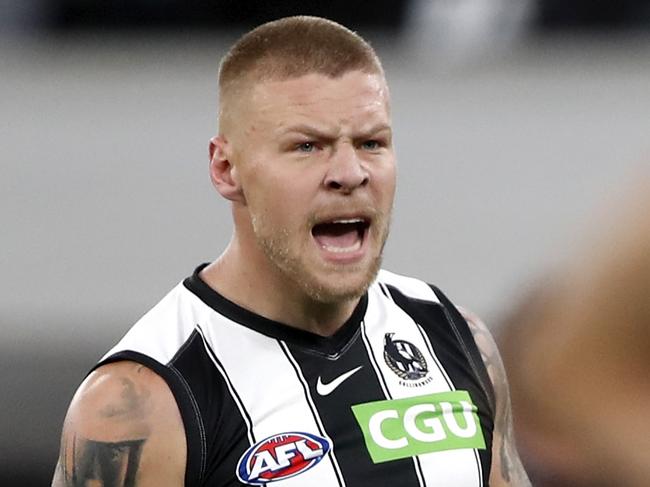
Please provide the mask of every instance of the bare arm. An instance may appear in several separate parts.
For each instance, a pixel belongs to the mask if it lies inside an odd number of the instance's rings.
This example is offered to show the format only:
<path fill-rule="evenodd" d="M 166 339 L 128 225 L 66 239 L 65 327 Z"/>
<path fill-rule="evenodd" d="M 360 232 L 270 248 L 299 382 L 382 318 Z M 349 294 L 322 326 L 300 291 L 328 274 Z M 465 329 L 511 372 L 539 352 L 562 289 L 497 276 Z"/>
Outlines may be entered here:
<path fill-rule="evenodd" d="M 90 485 L 105 487 L 183 487 L 184 481 L 186 446 L 182 421 L 173 397 L 166 384 L 158 375 L 142 365 L 130 362 L 120 362 L 104 366 L 93 372 L 82 384 L 72 400 L 64 423 L 60 453 L 51 487 L 86 487 Z"/>
<path fill-rule="evenodd" d="M 493 487 L 530 487 L 531 485 L 517 452 L 513 429 L 510 395 L 504 367 L 495 342 L 485 324 L 474 314 L 461 308 L 461 312 L 468 323 L 487 369 L 493 385 L 496 398 L 496 408 L 495 427 L 492 446 L 492 465 L 489 484 Z"/>

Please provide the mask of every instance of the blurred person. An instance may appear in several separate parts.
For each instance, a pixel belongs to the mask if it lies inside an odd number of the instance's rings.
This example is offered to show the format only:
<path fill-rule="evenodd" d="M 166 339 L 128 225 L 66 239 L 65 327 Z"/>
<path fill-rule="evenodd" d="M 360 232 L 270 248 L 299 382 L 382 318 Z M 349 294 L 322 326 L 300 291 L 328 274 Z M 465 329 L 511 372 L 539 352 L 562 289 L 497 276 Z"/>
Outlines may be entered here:
<path fill-rule="evenodd" d="M 614 486 L 636 487 L 647 486 L 650 478 L 650 423 L 647 416 L 647 406 L 650 398 L 650 180 L 641 178 L 637 188 L 629 192 L 626 202 L 598 219 L 597 228 L 565 271 L 555 273 L 539 285 L 508 320 L 509 325 L 499 339 L 512 386 L 513 403 L 523 460 L 536 486 Z"/>
<path fill-rule="evenodd" d="M 220 109 L 218 135 L 210 139 L 210 175 L 217 192 L 231 203 L 234 226 L 231 242 L 216 261 L 202 265 L 150 310 L 97 365 L 73 397 L 64 423 L 60 455 L 53 479 L 53 486 L 225 486 L 265 484 L 319 486 L 529 486 L 514 446 L 508 388 L 497 349 L 484 323 L 467 312 L 463 315 L 438 289 L 419 280 L 380 270 L 381 256 L 388 233 L 395 188 L 395 165 L 387 85 L 381 64 L 372 48 L 358 35 L 335 22 L 313 17 L 292 17 L 264 24 L 240 38 L 221 62 L 219 77 Z"/>

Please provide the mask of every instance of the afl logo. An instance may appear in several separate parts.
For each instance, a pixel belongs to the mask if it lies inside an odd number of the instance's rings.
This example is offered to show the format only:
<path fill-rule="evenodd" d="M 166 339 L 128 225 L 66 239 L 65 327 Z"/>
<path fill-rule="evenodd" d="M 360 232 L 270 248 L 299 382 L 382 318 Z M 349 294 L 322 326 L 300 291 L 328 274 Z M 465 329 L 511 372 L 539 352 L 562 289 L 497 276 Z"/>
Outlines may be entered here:
<path fill-rule="evenodd" d="M 404 340 L 392 340 L 393 333 L 386 333 L 384 339 L 384 358 L 386 363 L 395 374 L 402 379 L 412 381 L 421 379 L 427 375 L 428 369 L 426 361 L 423 355 L 416 346 Z"/>
<path fill-rule="evenodd" d="M 260 441 L 249 448 L 239 460 L 236 473 L 238 478 L 245 484 L 254 485 L 261 485 L 290 478 L 300 474 L 310 469 L 320 462 L 330 450 L 330 444 L 329 440 L 310 433 L 294 432 L 288 432 L 275 435 Z"/>

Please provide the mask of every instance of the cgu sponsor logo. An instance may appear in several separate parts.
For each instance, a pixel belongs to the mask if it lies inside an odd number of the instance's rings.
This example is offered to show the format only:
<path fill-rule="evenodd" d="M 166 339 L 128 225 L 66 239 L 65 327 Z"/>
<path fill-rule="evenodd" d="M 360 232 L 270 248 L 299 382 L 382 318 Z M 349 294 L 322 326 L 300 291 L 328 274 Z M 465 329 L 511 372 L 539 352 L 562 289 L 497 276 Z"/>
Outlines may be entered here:
<path fill-rule="evenodd" d="M 289 432 L 274 435 L 258 442 L 250 447 L 239 460 L 236 472 L 237 476 L 242 482 L 252 485 L 260 485 L 293 477 L 310 469 L 320 462 L 329 451 L 331 446 L 328 439 L 313 434 L 300 432 Z"/>
<path fill-rule="evenodd" d="M 467 391 L 452 391 L 402 399 L 379 401 L 352 406 L 353 412 L 362 430 L 367 448 L 374 464 L 439 451 L 467 448 L 485 448 L 485 442 L 477 413 L 477 407 L 473 404 Z"/>

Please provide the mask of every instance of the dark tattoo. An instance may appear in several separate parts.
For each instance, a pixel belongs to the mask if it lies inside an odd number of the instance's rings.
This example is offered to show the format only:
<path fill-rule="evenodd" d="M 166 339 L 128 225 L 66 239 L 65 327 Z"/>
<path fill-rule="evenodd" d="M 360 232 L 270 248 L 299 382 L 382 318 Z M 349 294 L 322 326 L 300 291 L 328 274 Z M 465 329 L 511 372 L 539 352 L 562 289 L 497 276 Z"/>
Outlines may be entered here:
<path fill-rule="evenodd" d="M 145 439 L 141 439 L 116 442 L 101 442 L 73 437 L 69 453 L 72 457 L 72 466 L 68 465 L 67 451 L 60 464 L 65 487 L 88 487 L 89 485 L 105 487 L 134 487 L 142 449 Z M 90 480 L 95 482 L 89 484 Z"/>
<path fill-rule="evenodd" d="M 504 426 L 505 430 L 503 434 L 503 438 L 501 442 L 500 451 L 501 463 L 500 461 L 501 470 L 501 474 L 504 480 L 510 482 L 511 478 L 510 473 L 513 468 L 513 463 L 511 459 L 511 454 L 509 446 L 514 439 L 512 433 L 512 420 L 510 410 L 508 407 L 507 409 Z"/>
<path fill-rule="evenodd" d="M 125 377 L 121 378 L 122 390 L 119 403 L 114 404 L 110 404 L 101 409 L 99 413 L 102 417 L 121 420 L 128 420 L 141 419 L 146 415 L 145 407 L 150 394 L 147 390 L 138 391 L 133 381 Z"/>
<path fill-rule="evenodd" d="M 475 316 L 470 313 L 463 311 L 464 316 L 472 332 L 494 387 L 497 398 L 497 407 L 495 421 L 495 433 L 500 434 L 499 458 L 501 478 L 510 485 L 523 487 L 531 485 L 523 466 L 516 451 L 510 397 L 505 370 L 495 342 L 485 325 Z"/>

